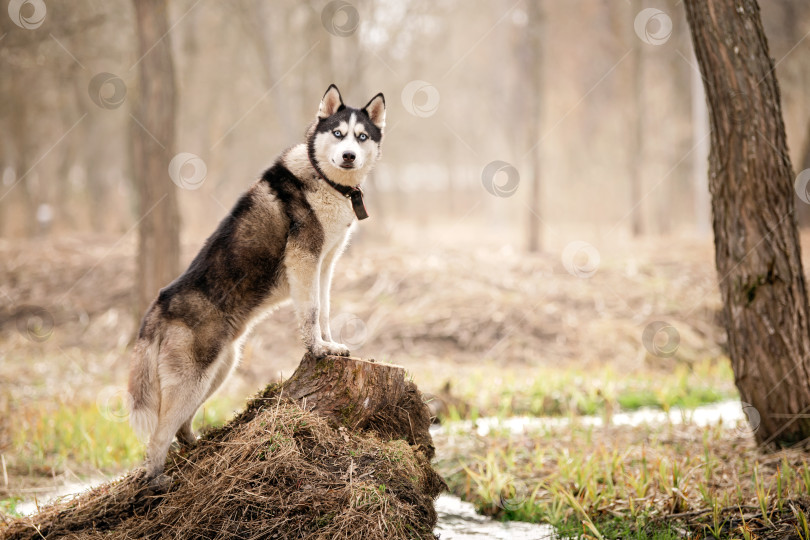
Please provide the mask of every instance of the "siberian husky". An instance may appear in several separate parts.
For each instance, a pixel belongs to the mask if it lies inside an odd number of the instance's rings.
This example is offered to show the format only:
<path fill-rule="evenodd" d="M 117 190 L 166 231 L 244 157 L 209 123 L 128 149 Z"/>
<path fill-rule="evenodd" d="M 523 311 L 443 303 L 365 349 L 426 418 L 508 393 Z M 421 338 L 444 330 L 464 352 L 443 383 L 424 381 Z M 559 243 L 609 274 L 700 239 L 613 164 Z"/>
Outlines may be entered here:
<path fill-rule="evenodd" d="M 361 109 L 345 106 L 337 86 L 331 84 L 322 99 L 315 120 L 306 133 L 306 142 L 286 150 L 237 202 L 183 274 L 161 291 L 144 316 L 133 352 L 128 387 L 131 398 L 131 422 L 136 431 L 149 438 L 146 457 L 146 478 L 154 489 L 166 489 L 171 481 L 163 472 L 165 458 L 175 434 L 181 444 L 192 445 L 196 440 L 190 424 L 198 408 L 225 380 L 238 362 L 242 344 L 251 327 L 285 300 L 292 299 L 306 350 L 317 356 L 350 354 L 346 346 L 333 341 L 330 329 L 330 287 L 334 265 L 344 249 L 356 221 L 366 217 L 360 186 L 379 157 L 385 122 L 385 99 L 380 92 Z"/>

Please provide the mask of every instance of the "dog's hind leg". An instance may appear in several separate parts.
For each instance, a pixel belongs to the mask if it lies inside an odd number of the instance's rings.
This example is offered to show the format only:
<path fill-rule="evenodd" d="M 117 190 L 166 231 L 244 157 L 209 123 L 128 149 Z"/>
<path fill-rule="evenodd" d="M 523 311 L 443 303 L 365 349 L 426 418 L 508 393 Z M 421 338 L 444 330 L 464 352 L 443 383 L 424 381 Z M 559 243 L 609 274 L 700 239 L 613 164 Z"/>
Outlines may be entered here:
<path fill-rule="evenodd" d="M 146 475 L 151 487 L 162 490 L 168 487 L 169 479 L 162 475 L 165 459 L 174 436 L 188 419 L 192 417 L 204 399 L 210 383 L 210 378 L 194 358 L 193 335 L 189 328 L 177 325 L 168 330 L 161 345 L 158 360 L 158 377 L 160 381 L 160 404 L 157 426 L 151 436 L 147 449 Z"/>
<path fill-rule="evenodd" d="M 193 419 L 196 415 L 196 411 L 181 425 L 176 434 L 176 438 L 182 446 L 188 448 L 194 446 L 196 443 L 196 437 L 192 428 Z"/>
<path fill-rule="evenodd" d="M 161 390 L 161 404 L 158 425 L 149 442 L 147 449 L 147 478 L 153 487 L 168 488 L 168 478 L 161 478 L 167 453 L 175 435 L 187 421 L 196 411 L 204 398 L 207 389 L 204 377 L 197 376 L 190 380 L 186 380 L 179 384 L 163 386 Z"/>
<path fill-rule="evenodd" d="M 237 363 L 241 347 L 240 342 L 236 342 L 223 348 L 220 356 L 211 368 L 213 372 L 205 395 L 200 403 L 201 406 L 222 384 L 228 377 Z M 191 414 L 181 426 L 176 435 L 179 442 L 183 445 L 187 447 L 193 446 L 197 440 L 192 428 L 192 423 L 199 406 Z"/>

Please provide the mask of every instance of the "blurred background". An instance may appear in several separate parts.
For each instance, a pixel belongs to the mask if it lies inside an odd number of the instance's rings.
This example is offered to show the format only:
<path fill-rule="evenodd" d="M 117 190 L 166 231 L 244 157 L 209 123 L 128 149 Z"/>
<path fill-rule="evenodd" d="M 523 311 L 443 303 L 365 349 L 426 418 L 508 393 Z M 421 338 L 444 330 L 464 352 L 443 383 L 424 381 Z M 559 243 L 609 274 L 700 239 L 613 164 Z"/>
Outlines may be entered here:
<path fill-rule="evenodd" d="M 328 84 L 336 82 L 349 104 L 362 105 L 377 91 L 385 92 L 389 112 L 384 157 L 369 185 L 369 201 L 375 217 L 359 233 L 379 240 L 441 238 L 460 220 L 465 232 L 458 240 L 493 240 L 522 251 L 528 246 L 531 211 L 539 213 L 540 246 L 555 250 L 573 235 L 598 241 L 641 235 L 691 235 L 708 233 L 709 213 L 704 177 L 708 144 L 704 100 L 682 8 L 677 1 L 656 3 L 584 1 L 560 2 L 360 1 L 354 2 L 169 1 L 170 43 L 177 89 L 177 151 L 197 155 L 208 169 L 201 184 L 179 194 L 183 241 L 198 242 L 209 234 L 237 197 L 284 148 L 300 141 Z M 124 234 L 136 221 L 129 132 L 137 122 L 131 103 L 139 91 L 134 12 L 130 1 L 53 3 L 36 29 L 19 28 L 9 16 L 0 21 L 2 183 L 0 233 L 5 238 L 91 233 Z M 783 94 L 786 125 L 794 163 L 805 168 L 808 151 L 807 63 L 802 61 L 809 45 L 803 40 L 810 9 L 800 0 L 765 1 L 763 15 Z M 487 163 L 503 161 L 517 169 L 514 189 L 504 172 L 482 180 Z M 652 14 L 634 29 L 636 14 L 651 6 L 664 12 L 665 19 Z M 493 197 L 481 183 L 506 186 Z M 531 201 L 532 183 L 540 182 L 539 201 Z M 33 9 L 34 2 L 21 4 L 22 13 Z"/>
<path fill-rule="evenodd" d="M 338 265 L 332 303 L 333 329 L 355 354 L 406 365 L 422 389 L 436 394 L 435 410 L 442 415 L 591 414 L 649 406 L 665 409 L 716 402 L 737 396 L 727 358 L 714 267 L 707 182 L 708 114 L 681 1 L 383 0 L 322 1 L 170 0 L 163 45 L 169 45 L 176 91 L 174 155 L 181 157 L 159 180 L 174 192 L 179 210 L 180 260 L 183 269 L 239 196 L 286 147 L 301 142 L 328 84 L 337 83 L 347 104 L 361 106 L 380 90 L 386 95 L 387 119 L 382 160 L 365 186 L 370 219 L 359 224 L 353 243 Z M 140 224 L 139 189 L 133 170 L 133 137 L 154 137 L 139 118 L 140 70 L 136 15 L 131 2 L 79 0 L 68 3 L 12 0 L 0 18 L 0 441 L 7 496 L 23 494 L 57 478 L 104 476 L 137 463 L 143 450 L 127 427 L 121 406 L 130 342 L 142 314 L 134 297 Z M 797 172 L 810 166 L 810 63 L 810 4 L 799 0 L 763 1 L 762 14 L 780 86 L 791 157 Z M 235 376 L 207 406 L 197 425 L 221 421 L 253 391 L 294 369 L 303 351 L 289 306 L 257 327 Z M 796 198 L 800 223 L 810 223 L 806 203 Z"/>

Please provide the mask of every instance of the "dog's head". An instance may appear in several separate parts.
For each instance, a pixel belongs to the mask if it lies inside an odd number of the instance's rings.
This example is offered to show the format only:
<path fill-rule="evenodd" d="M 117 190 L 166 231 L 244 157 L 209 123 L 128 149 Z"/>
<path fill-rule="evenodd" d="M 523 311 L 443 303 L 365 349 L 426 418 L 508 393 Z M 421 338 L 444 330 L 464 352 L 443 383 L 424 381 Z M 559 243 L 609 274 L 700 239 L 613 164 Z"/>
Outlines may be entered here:
<path fill-rule="evenodd" d="M 381 153 L 381 144 L 385 122 L 385 101 L 382 93 L 378 93 L 361 109 L 345 106 L 337 86 L 333 84 L 328 88 L 320 104 L 315 122 L 308 133 L 308 141 L 310 157 L 326 176 L 332 181 L 351 186 L 357 185 L 373 167 Z"/>

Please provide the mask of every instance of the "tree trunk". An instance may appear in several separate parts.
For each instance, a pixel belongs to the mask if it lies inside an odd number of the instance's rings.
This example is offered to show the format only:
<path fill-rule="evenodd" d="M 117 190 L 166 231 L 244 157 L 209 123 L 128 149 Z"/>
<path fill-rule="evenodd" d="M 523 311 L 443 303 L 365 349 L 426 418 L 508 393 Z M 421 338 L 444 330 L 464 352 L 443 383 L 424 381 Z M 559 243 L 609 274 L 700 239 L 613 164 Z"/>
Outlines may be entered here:
<path fill-rule="evenodd" d="M 163 0 L 134 0 L 137 24 L 139 84 L 140 94 L 134 109 L 132 126 L 133 170 L 139 197 L 139 237 L 137 261 L 136 310 L 139 315 L 143 313 L 161 288 L 173 280 L 179 274 L 179 238 L 180 220 L 175 187 L 168 173 L 169 164 L 174 154 L 175 132 L 176 94 L 167 17 L 167 2 Z"/>
<path fill-rule="evenodd" d="M 542 8 L 539 2 L 529 1 L 527 5 L 528 15 L 528 32 L 530 91 L 529 97 L 531 114 L 528 120 L 529 143 L 534 146 L 531 152 L 531 180 L 529 196 L 528 237 L 528 251 L 537 252 L 541 250 L 542 239 L 541 220 L 541 161 L 542 147 L 540 143 L 540 134 L 541 98 L 543 89 L 542 70 L 542 25 L 543 21 Z"/>
<path fill-rule="evenodd" d="M 17 209 L 12 215 L 12 235 L 27 237 L 33 236 L 36 230 L 36 206 L 30 184 L 34 175 L 36 147 L 26 128 L 29 113 L 28 105 L 20 107 L 12 113 L 11 122 L 12 139 L 16 147 L 16 159 L 14 165 L 15 176 L 11 186 L 3 192 L 3 198 L 8 197 L 13 202 L 10 206 L 12 210 Z"/>
<path fill-rule="evenodd" d="M 709 103 L 712 130 L 709 181 L 712 200 L 717 267 L 724 306 L 729 352 L 742 401 L 756 409 L 748 414 L 758 442 L 790 444 L 810 437 L 810 325 L 808 321 L 808 303 L 794 210 L 793 174 L 787 147 L 778 86 L 756 0 L 686 0 L 686 12 Z"/>
<path fill-rule="evenodd" d="M 633 237 L 641 237 L 644 233 L 644 220 L 642 203 L 643 163 L 643 122 L 645 114 L 644 106 L 643 65 L 643 42 L 639 39 L 633 39 L 632 52 L 632 73 L 631 77 L 633 98 L 635 102 L 635 115 L 632 122 L 630 146 L 630 169 L 629 174 L 631 198 L 631 232 Z M 640 0 L 633 0 L 632 9 L 633 14 L 637 14 L 642 8 Z"/>

